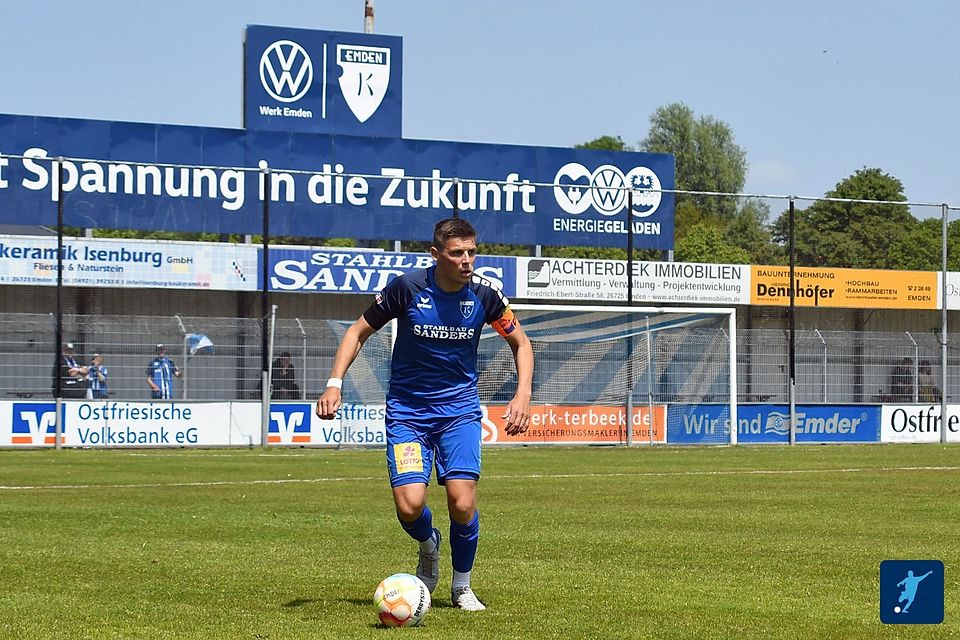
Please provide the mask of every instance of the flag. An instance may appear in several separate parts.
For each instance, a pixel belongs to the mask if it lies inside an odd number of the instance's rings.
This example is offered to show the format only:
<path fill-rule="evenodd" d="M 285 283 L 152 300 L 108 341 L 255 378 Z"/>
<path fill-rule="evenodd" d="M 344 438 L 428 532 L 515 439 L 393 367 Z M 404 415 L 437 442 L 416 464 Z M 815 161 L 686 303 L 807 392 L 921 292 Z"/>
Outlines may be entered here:
<path fill-rule="evenodd" d="M 209 337 L 203 334 L 192 333 L 187 335 L 186 340 L 190 355 L 196 355 L 199 353 L 205 353 L 212 354 L 214 351 L 214 345 Z"/>

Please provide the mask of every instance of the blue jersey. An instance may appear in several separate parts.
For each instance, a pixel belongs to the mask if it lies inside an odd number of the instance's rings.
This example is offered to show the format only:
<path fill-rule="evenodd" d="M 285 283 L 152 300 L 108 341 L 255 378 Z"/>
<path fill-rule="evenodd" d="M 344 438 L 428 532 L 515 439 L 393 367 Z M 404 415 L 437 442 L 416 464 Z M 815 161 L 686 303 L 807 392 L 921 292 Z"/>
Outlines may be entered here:
<path fill-rule="evenodd" d="M 452 293 L 444 292 L 434 281 L 435 266 L 398 276 L 376 297 L 376 301 L 363 314 L 364 319 L 377 330 L 394 317 L 399 321 L 393 354 L 388 398 L 417 406 L 429 405 L 439 409 L 438 405 L 478 401 L 476 362 L 480 335 L 484 324 L 491 324 L 504 337 L 515 330 L 516 324 L 507 299 L 489 280 L 476 275 L 459 291 Z"/>
<path fill-rule="evenodd" d="M 89 387 L 93 399 L 102 399 L 108 397 L 108 386 L 107 382 L 108 374 L 108 370 L 106 366 L 102 365 L 91 365 L 88 369 L 88 375 Z M 102 382 L 98 373 L 102 374 Z"/>
<path fill-rule="evenodd" d="M 159 356 L 152 360 L 146 371 L 146 375 L 161 390 L 158 392 L 154 392 L 154 397 L 158 399 L 172 399 L 172 394 L 173 378 L 177 368 L 171 359 L 165 356 Z"/>

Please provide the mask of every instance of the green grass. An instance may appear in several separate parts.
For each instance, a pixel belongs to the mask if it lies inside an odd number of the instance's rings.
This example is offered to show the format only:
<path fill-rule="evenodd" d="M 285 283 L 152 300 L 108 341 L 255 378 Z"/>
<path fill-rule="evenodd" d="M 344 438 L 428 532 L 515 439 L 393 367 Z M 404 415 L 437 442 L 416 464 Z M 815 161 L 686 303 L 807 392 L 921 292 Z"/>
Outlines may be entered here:
<path fill-rule="evenodd" d="M 371 593 L 388 574 L 415 569 L 415 546 L 398 527 L 391 506 L 382 451 L 279 450 L 67 451 L 0 451 L 0 638 L 308 639 L 393 638 L 397 633 L 419 638 L 923 638 L 960 636 L 960 448 L 931 445 L 692 448 L 561 448 L 485 449 L 480 494 L 482 533 L 473 585 L 490 610 L 472 615 L 449 607 L 449 547 L 445 546 L 444 571 L 433 608 L 421 629 L 390 630 L 377 627 Z M 882 626 L 878 611 L 878 566 L 883 559 L 940 559 L 946 564 L 946 618 L 942 626 Z M 431 500 L 441 530 L 448 527 L 441 490 L 431 486 Z"/>

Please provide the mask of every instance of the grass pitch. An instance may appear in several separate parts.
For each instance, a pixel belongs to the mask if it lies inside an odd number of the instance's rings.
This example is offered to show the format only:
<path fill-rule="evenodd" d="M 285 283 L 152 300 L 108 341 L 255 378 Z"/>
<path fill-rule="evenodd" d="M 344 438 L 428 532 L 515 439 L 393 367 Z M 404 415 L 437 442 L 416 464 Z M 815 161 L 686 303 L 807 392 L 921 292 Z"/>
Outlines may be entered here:
<path fill-rule="evenodd" d="M 284 639 L 413 637 L 420 638 L 902 638 L 960 636 L 960 448 L 931 445 L 686 448 L 565 448 L 485 449 L 480 493 L 481 539 L 473 586 L 490 608 L 481 614 L 449 608 L 449 546 L 444 546 L 443 576 L 424 628 L 393 630 L 378 628 L 371 594 L 383 576 L 416 568 L 415 546 L 399 528 L 391 507 L 382 451 L 276 450 L 61 451 L 0 451 L 0 638 Z M 946 565 L 946 617 L 942 626 L 882 626 L 878 611 L 878 567 L 883 559 L 941 559 Z M 434 486 L 429 497 L 441 529 L 448 527 L 442 491 Z"/>

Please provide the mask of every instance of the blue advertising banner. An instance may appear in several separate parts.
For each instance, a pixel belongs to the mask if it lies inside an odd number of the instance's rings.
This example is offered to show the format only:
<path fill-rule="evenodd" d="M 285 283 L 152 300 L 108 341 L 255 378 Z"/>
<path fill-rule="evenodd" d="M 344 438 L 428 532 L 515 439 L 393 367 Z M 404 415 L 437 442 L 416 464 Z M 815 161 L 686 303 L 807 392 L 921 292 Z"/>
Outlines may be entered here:
<path fill-rule="evenodd" d="M 0 157 L 0 222 L 55 225 L 58 197 L 63 190 L 65 219 L 68 226 L 247 234 L 262 233 L 265 168 L 270 167 L 270 234 L 323 238 L 335 237 L 421 241 L 432 236 L 433 224 L 457 211 L 476 226 L 480 242 L 572 246 L 626 246 L 628 187 L 634 192 L 631 220 L 637 248 L 672 249 L 674 196 L 659 189 L 674 189 L 674 167 L 671 155 L 271 132 L 0 115 L 0 154 L 16 157 Z M 179 167 L 170 163 L 201 166 Z"/>
<path fill-rule="evenodd" d="M 314 249 L 285 247 L 270 250 L 269 289 L 273 291 L 295 291 L 309 293 L 343 293 L 372 294 L 380 291 L 396 276 L 415 270 L 431 266 L 435 263 L 429 254 L 363 251 L 344 249 Z M 516 259 L 511 257 L 477 256 L 474 273 L 489 280 L 509 298 L 516 294 Z M 258 259 L 258 273 L 262 274 L 263 253 L 261 249 Z M 258 284 L 258 288 L 262 288 L 262 279 Z"/>
<path fill-rule="evenodd" d="M 367 136 L 401 137 L 402 129 L 402 38 L 395 36 L 309 30 L 255 25 L 247 27 L 244 49 L 244 121 L 246 130 L 290 131 Z"/>
<path fill-rule="evenodd" d="M 797 424 L 796 435 L 798 443 L 879 442 L 881 406 L 877 405 L 796 405 Z M 716 442 L 719 435 L 728 440 L 730 428 L 726 405 L 701 404 L 697 405 L 669 405 L 668 410 L 667 442 L 692 444 Z M 790 416 L 789 405 L 755 404 L 739 404 L 737 442 L 746 444 L 761 443 L 789 443 Z"/>

